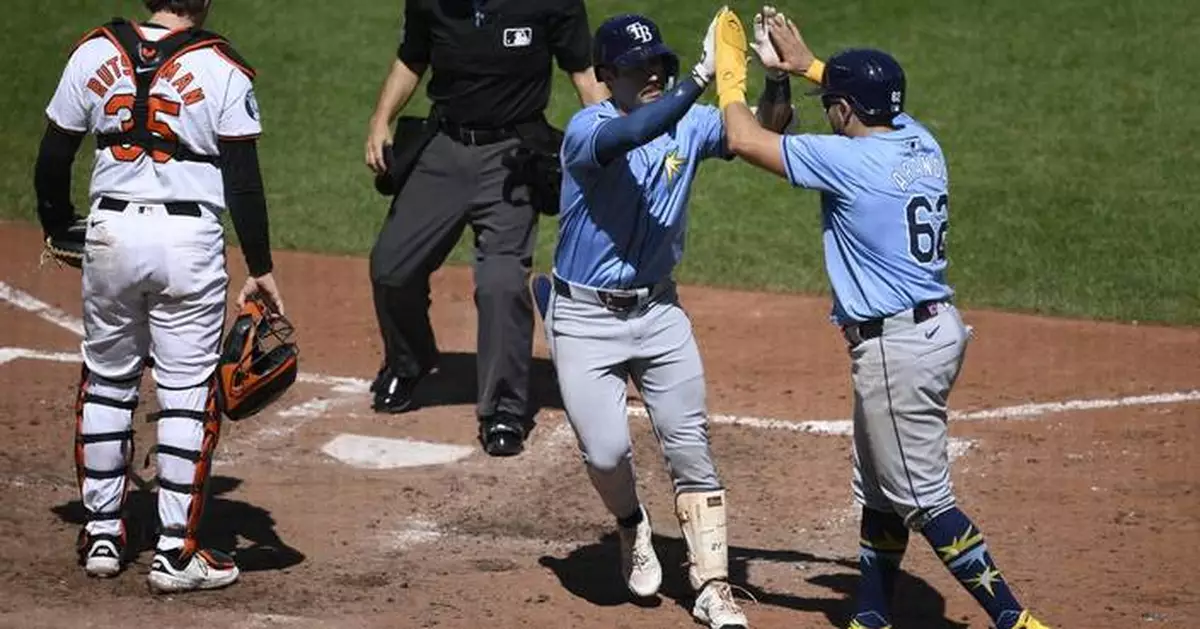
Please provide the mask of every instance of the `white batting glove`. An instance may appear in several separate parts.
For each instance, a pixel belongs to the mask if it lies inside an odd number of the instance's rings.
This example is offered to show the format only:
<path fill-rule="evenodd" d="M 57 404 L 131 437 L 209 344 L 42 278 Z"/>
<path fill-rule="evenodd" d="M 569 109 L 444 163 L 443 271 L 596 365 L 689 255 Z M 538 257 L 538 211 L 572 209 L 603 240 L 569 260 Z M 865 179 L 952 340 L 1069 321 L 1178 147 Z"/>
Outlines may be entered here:
<path fill-rule="evenodd" d="M 692 74 L 695 81 L 703 87 L 707 86 L 715 76 L 715 33 L 718 21 L 715 15 L 703 40 L 700 59 L 693 69 Z M 725 8 L 724 6 L 717 12 L 718 16 Z"/>
<path fill-rule="evenodd" d="M 782 80 L 787 77 L 787 73 L 781 66 L 781 60 L 770 38 L 768 22 L 779 13 L 772 5 L 764 5 L 759 13 L 754 16 L 753 23 L 754 40 L 750 43 L 750 47 L 755 51 L 765 69 L 767 77 L 772 80 Z"/>

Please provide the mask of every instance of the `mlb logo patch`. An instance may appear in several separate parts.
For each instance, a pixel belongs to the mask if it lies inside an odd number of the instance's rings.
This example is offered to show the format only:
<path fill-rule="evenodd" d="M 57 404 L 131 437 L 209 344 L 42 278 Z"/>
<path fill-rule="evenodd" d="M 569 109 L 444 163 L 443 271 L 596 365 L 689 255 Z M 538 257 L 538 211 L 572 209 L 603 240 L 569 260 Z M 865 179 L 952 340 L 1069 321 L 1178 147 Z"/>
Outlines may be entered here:
<path fill-rule="evenodd" d="M 503 45 L 508 48 L 528 47 L 532 42 L 532 27 L 518 27 L 516 28 L 506 28 L 503 33 Z"/>

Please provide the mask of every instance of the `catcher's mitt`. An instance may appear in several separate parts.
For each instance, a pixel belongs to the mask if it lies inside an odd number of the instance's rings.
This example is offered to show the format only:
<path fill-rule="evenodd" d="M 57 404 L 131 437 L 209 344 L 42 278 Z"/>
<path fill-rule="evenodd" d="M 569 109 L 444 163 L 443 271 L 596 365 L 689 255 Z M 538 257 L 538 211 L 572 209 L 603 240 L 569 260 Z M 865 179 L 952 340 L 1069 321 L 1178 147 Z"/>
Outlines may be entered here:
<path fill-rule="evenodd" d="M 83 264 L 87 225 L 86 219 L 79 218 L 75 220 L 70 226 L 53 234 L 46 236 L 41 261 L 43 265 L 49 258 L 58 263 L 60 267 L 65 265 L 80 269 Z"/>

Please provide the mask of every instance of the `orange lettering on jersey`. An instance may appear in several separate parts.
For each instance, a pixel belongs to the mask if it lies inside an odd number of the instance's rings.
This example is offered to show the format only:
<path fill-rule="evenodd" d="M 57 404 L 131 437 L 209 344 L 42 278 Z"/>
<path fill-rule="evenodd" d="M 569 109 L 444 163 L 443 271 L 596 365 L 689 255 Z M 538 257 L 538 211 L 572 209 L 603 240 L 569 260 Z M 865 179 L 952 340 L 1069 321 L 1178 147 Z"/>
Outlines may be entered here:
<path fill-rule="evenodd" d="M 122 69 L 119 63 L 119 57 L 113 57 L 108 60 L 105 63 L 111 70 L 114 76 L 119 78 L 122 74 Z"/>
<path fill-rule="evenodd" d="M 189 72 L 171 83 L 176 90 L 178 92 L 182 93 L 190 84 L 194 78 L 192 73 Z"/>
<path fill-rule="evenodd" d="M 135 101 L 135 96 L 132 94 L 119 94 L 114 96 L 105 103 L 104 111 L 106 115 L 113 116 L 120 116 L 123 111 L 128 112 L 129 117 L 125 118 L 120 121 L 121 131 L 126 132 L 133 129 L 132 111 Z"/>
<path fill-rule="evenodd" d="M 162 66 L 158 73 L 159 78 L 168 82 L 172 81 L 180 68 L 180 63 L 177 61 L 172 61 Z"/>
<path fill-rule="evenodd" d="M 202 88 L 197 88 L 182 95 L 182 98 L 184 105 L 189 106 L 204 100 L 205 96 L 203 92 Z"/>
<path fill-rule="evenodd" d="M 111 87 L 115 81 L 115 78 L 112 73 L 107 64 L 102 64 L 97 70 L 96 75 L 103 81 L 105 85 Z"/>
<path fill-rule="evenodd" d="M 97 95 L 101 97 L 105 96 L 107 89 L 100 81 L 93 77 L 88 80 L 87 87 Z"/>

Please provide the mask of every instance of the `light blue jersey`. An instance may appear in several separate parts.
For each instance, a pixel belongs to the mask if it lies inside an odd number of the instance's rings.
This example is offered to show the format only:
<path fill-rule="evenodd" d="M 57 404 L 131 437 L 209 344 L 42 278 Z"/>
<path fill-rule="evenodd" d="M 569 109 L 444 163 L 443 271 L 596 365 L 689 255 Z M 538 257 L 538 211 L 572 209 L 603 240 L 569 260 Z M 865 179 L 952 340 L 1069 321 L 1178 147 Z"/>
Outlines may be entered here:
<path fill-rule="evenodd" d="M 924 301 L 950 299 L 954 291 L 946 284 L 946 240 L 949 222 L 947 172 L 941 148 L 927 129 L 905 113 L 895 118 L 896 130 L 855 138 L 832 135 L 799 135 L 783 137 L 782 147 L 788 178 L 795 185 L 822 191 L 823 237 L 826 265 L 834 296 L 833 318 L 842 323 L 885 317 L 910 308 Z"/>
<path fill-rule="evenodd" d="M 672 130 L 603 165 L 597 163 L 595 152 L 596 133 L 607 123 L 623 115 L 609 100 L 588 107 L 575 114 L 565 129 L 562 150 L 563 182 L 561 193 L 560 233 L 555 256 L 555 272 L 568 282 L 596 288 L 614 289 L 648 286 L 668 279 L 683 254 L 690 189 L 701 159 L 726 156 L 724 130 L 721 114 L 715 107 L 693 105 Z"/>

